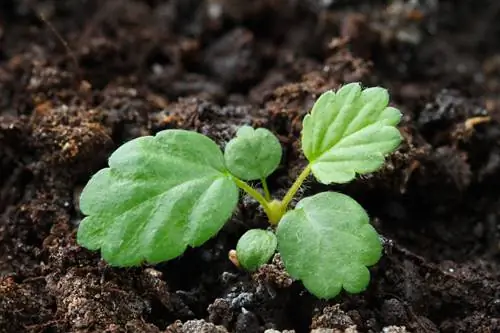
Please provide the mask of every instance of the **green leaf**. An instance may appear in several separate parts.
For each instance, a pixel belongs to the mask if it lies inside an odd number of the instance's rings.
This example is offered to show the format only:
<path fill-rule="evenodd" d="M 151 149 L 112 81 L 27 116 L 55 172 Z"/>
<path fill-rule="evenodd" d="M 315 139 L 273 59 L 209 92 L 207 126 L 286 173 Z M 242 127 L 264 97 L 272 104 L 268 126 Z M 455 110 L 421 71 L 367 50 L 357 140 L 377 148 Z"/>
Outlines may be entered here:
<path fill-rule="evenodd" d="M 88 216 L 83 219 L 79 227 L 77 237 L 78 243 L 92 250 L 101 249 L 102 256 L 110 265 L 123 266 L 133 266 L 145 261 L 153 263 L 170 260 L 182 254 L 188 246 L 199 246 L 215 235 L 230 217 L 237 204 L 239 194 L 238 189 L 225 169 L 222 153 L 216 143 L 199 133 L 181 130 L 165 130 L 154 136 L 146 136 L 129 141 L 117 149 L 109 158 L 109 168 L 102 169 L 91 178 L 81 194 L 80 207 L 83 213 Z"/>
<path fill-rule="evenodd" d="M 266 264 L 276 251 L 277 241 L 275 234 L 270 231 L 259 229 L 250 229 L 238 240 L 236 251 L 238 261 L 242 267 L 249 271 L 253 271 Z"/>
<path fill-rule="evenodd" d="M 282 148 L 278 139 L 272 132 L 264 128 L 253 129 L 251 126 L 242 126 L 237 132 L 237 136 L 227 144 L 224 155 L 226 164 L 231 173 L 244 180 L 252 180 L 263 179 L 270 175 L 279 165 L 282 155 Z"/>
<path fill-rule="evenodd" d="M 302 147 L 305 155 L 311 164 L 312 173 L 323 184 L 350 182 L 358 174 L 364 174 L 376 171 L 383 165 L 385 156 L 397 148 L 402 140 L 399 130 L 395 126 L 400 122 L 401 114 L 397 109 L 388 106 L 389 96 L 387 90 L 379 87 L 369 88 L 362 90 L 360 83 L 350 83 L 340 88 L 337 92 L 329 91 L 322 94 L 313 106 L 310 114 L 306 115 L 303 122 L 302 139 Z"/>
<path fill-rule="evenodd" d="M 343 194 L 332 192 L 325 192 L 300 200 L 295 209 L 286 213 L 278 225 L 277 230 L 278 247 L 285 266 L 291 276 L 302 281 L 305 287 L 313 294 L 319 298 L 329 299 L 339 294 L 342 288 L 351 293 L 358 293 L 364 291 L 369 283 L 370 275 L 367 267 L 376 264 L 382 255 L 382 244 L 376 231 L 369 223 L 369 217 L 362 207 L 353 199 Z"/>

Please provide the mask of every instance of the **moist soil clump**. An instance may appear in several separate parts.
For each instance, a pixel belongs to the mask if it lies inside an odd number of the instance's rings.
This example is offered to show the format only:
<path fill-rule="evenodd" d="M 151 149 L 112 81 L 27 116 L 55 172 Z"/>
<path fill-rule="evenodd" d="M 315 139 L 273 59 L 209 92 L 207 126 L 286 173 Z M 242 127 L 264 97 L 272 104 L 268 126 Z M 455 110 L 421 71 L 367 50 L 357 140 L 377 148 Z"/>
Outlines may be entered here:
<path fill-rule="evenodd" d="M 435 1 L 377 1 L 191 0 L 21 1 L 7 0 L 0 3 L 0 332 L 284 332 L 500 332 L 500 44 L 499 35 L 500 2 L 491 0 L 473 2 Z M 78 247 L 74 235 L 82 217 L 78 201 L 81 190 L 92 174 L 106 165 L 110 152 L 130 139 L 171 128 L 193 129 L 214 139 L 222 148 L 242 124 L 265 127 L 277 134 L 284 149 L 283 161 L 268 183 L 275 196 L 282 196 L 305 162 L 299 143 L 302 118 L 322 92 L 352 81 L 389 88 L 394 103 L 404 114 L 400 129 L 405 140 L 380 171 L 343 186 L 321 186 L 309 178 L 298 197 L 326 190 L 342 191 L 358 200 L 368 211 L 372 223 L 384 238 L 384 257 L 371 271 L 373 277 L 368 290 L 358 295 L 342 294 L 330 301 L 317 300 L 285 272 L 279 255 L 252 275 L 235 268 L 226 256 L 246 229 L 266 226 L 265 216 L 253 201 L 245 197 L 231 220 L 218 235 L 200 248 L 190 249 L 178 259 L 157 265 L 125 269 L 108 267 L 97 253 Z"/>

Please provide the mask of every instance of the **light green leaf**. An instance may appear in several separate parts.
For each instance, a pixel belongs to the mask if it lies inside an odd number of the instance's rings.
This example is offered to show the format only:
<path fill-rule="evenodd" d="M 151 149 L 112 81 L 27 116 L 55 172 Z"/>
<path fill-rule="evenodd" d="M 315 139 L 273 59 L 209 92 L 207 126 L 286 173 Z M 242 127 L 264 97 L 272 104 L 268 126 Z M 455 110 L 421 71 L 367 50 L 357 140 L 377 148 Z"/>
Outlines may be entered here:
<path fill-rule="evenodd" d="M 277 241 L 275 234 L 270 231 L 259 229 L 252 229 L 247 231 L 244 235 L 242 235 L 237 244 L 236 252 L 238 261 L 242 267 L 249 271 L 253 271 L 266 264 L 276 251 Z"/>
<path fill-rule="evenodd" d="M 224 155 L 226 164 L 231 173 L 243 180 L 256 180 L 265 178 L 271 174 L 279 165 L 282 155 L 282 148 L 278 139 L 272 132 L 264 128 L 253 129 L 251 126 L 243 126 L 238 131 L 236 137 L 227 144 Z"/>
<path fill-rule="evenodd" d="M 340 88 L 337 92 L 329 91 L 322 94 L 313 106 L 310 114 L 306 115 L 303 121 L 302 140 L 302 146 L 304 153 L 311 165 L 312 173 L 323 184 L 350 182 L 358 174 L 364 174 L 376 171 L 383 165 L 385 156 L 397 148 L 403 138 L 395 126 L 400 122 L 401 114 L 397 109 L 388 106 L 389 96 L 387 90 L 379 87 L 368 88 L 363 90 L 359 83 L 350 83 Z"/>
<path fill-rule="evenodd" d="M 133 266 L 145 261 L 152 263 L 170 260 L 182 254 L 188 246 L 199 246 L 215 235 L 230 217 L 238 201 L 238 189 L 225 169 L 222 153 L 216 143 L 199 133 L 181 130 L 165 130 L 153 136 L 146 136 L 129 141 L 117 149 L 109 158 L 109 168 L 102 169 L 91 178 L 81 194 L 80 203 L 81 211 L 88 216 L 83 219 L 79 227 L 77 237 L 78 243 L 92 250 L 101 249 L 102 256 L 110 265 L 123 266 Z"/>
<path fill-rule="evenodd" d="M 285 267 L 291 276 L 302 281 L 305 287 L 313 294 L 319 298 L 329 299 L 339 294 L 342 288 L 351 293 L 363 292 L 369 283 L 370 275 L 367 267 L 376 264 L 382 255 L 382 244 L 376 231 L 369 223 L 369 217 L 362 207 L 353 199 L 343 194 L 332 192 L 325 192 L 300 200 L 295 209 L 286 213 L 278 225 L 277 229 L 278 249 L 282 257 Z"/>

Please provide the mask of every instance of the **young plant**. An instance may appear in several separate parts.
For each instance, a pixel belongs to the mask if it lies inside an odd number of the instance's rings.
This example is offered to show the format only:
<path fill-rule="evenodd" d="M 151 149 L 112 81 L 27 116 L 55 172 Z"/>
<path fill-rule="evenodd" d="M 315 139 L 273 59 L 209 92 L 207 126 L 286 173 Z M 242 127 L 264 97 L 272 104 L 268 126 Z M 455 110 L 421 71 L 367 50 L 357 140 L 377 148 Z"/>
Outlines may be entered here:
<path fill-rule="evenodd" d="M 108 168 L 102 169 L 91 178 L 81 194 L 80 209 L 87 216 L 81 221 L 77 235 L 78 243 L 91 250 L 100 250 L 103 258 L 111 265 L 124 267 L 166 261 L 180 256 L 187 248 L 199 246 L 216 235 L 231 216 L 236 207 L 240 188 L 260 203 L 269 220 L 271 230 L 249 230 L 241 238 L 232 254 L 234 261 L 247 270 L 255 270 L 268 261 L 278 249 L 289 274 L 302 282 L 311 293 L 320 298 L 334 298 L 343 289 L 351 293 L 363 292 L 371 279 L 368 267 L 377 263 L 382 253 L 381 242 L 364 209 L 353 199 L 343 194 L 332 192 L 325 192 L 301 199 L 293 209 L 288 208 L 290 203 L 305 180 L 311 173 L 321 184 L 347 183 L 358 175 L 374 172 L 382 166 L 386 155 L 395 150 L 401 142 L 401 136 L 397 128 L 401 115 L 397 109 L 388 106 L 389 96 L 385 89 L 378 87 L 363 89 L 359 83 L 350 83 L 335 91 L 327 91 L 320 96 L 304 119 L 301 140 L 303 153 L 309 162 L 281 200 L 272 198 L 265 180 L 279 165 L 283 153 L 278 139 L 267 129 L 244 126 L 238 130 L 236 137 L 228 143 L 223 153 L 214 141 L 196 132 L 181 130 L 164 130 L 155 135 L 136 138 L 122 145 L 110 156 Z M 261 180 L 262 191 L 252 187 L 246 181 Z"/>

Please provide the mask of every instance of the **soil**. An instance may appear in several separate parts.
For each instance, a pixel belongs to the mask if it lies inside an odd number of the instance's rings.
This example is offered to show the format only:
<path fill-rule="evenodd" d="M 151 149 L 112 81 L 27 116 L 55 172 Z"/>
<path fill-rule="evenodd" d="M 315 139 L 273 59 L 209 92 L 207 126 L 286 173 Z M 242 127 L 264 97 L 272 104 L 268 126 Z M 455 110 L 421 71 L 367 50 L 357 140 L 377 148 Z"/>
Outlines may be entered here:
<path fill-rule="evenodd" d="M 413 1 L 235 0 L 85 0 L 3 0 L 0 7 L 0 332 L 310 332 L 500 332 L 500 55 L 500 2 L 493 0 L 470 1 L 432 0 Z M 226 256 L 245 229 L 266 225 L 265 218 L 254 202 L 245 198 L 230 222 L 214 239 L 168 263 L 131 269 L 109 268 L 99 255 L 77 246 L 75 232 L 82 217 L 77 205 L 79 193 L 92 174 L 106 165 L 109 154 L 124 141 L 170 128 L 186 128 L 204 133 L 223 145 L 241 124 L 267 127 L 279 135 L 285 152 L 281 166 L 269 181 L 274 195 L 281 196 L 305 163 L 298 146 L 302 118 L 320 93 L 352 81 L 389 88 L 393 104 L 405 114 L 400 128 L 405 141 L 378 173 L 360 178 L 348 185 L 326 187 L 352 195 L 368 210 L 373 224 L 385 240 L 383 259 L 373 269 L 369 290 L 357 295 L 343 294 L 330 301 L 317 300 L 284 272 L 279 256 L 252 276 L 234 267 Z M 312 194 L 325 189 L 310 179 L 300 195 Z"/>

